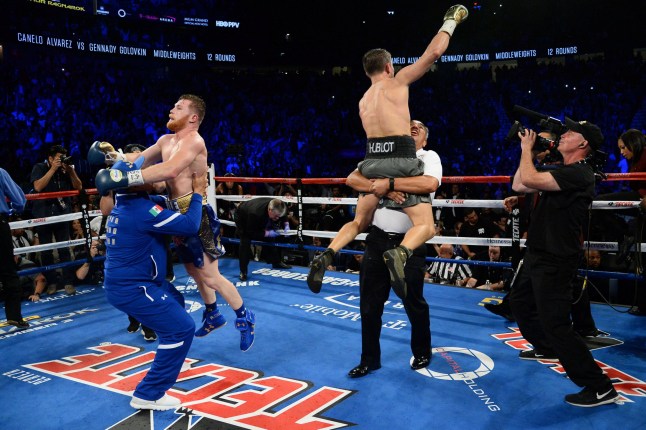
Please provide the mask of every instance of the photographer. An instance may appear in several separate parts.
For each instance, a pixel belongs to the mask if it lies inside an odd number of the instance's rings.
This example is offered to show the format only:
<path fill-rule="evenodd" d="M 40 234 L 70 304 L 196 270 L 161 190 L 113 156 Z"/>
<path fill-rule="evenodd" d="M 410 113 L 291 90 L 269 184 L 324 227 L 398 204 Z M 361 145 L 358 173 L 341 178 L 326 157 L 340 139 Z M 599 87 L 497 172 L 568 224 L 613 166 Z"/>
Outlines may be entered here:
<path fill-rule="evenodd" d="M 97 285 L 103 283 L 104 275 L 104 266 L 103 261 L 93 261 L 84 263 L 75 270 L 75 284 L 92 284 Z M 93 259 L 99 256 L 105 256 L 106 247 L 101 239 L 93 239 L 90 249 L 90 255 Z M 87 258 L 86 251 L 79 246 L 79 252 L 75 253 L 75 260 L 83 260 Z"/>
<path fill-rule="evenodd" d="M 82 184 L 71 162 L 71 157 L 67 157 L 67 150 L 60 145 L 54 145 L 49 149 L 47 161 L 34 165 L 30 177 L 34 191 L 38 193 L 55 192 L 74 190 L 81 190 Z M 36 218 L 42 218 L 71 213 L 71 198 L 67 197 L 43 199 L 33 201 L 32 215 Z M 69 224 L 64 221 L 35 227 L 38 235 L 40 244 L 52 243 L 53 239 L 57 242 L 70 241 Z M 55 279 L 55 272 L 45 273 L 49 283 L 48 294 L 53 294 L 59 286 L 64 286 L 66 294 L 75 294 L 75 289 L 72 284 L 73 270 L 69 268 L 63 268 L 61 279 Z M 43 266 L 48 266 L 54 263 L 53 250 L 41 251 L 41 261 Z M 69 247 L 58 248 L 59 261 L 63 262 L 71 261 Z"/>
<path fill-rule="evenodd" d="M 520 352 L 520 359 L 559 361 L 572 381 L 584 389 L 578 393 L 565 396 L 565 401 L 576 406 L 589 407 L 616 402 L 619 397 L 610 380 L 596 363 L 582 338 L 574 332 L 570 316 L 572 301 L 571 281 L 575 278 L 582 254 L 581 249 L 582 226 L 595 193 L 595 174 L 589 158 L 603 143 L 603 135 L 597 126 L 586 121 L 576 122 L 566 117 L 567 131 L 561 135 L 558 150 L 563 158 L 563 167 L 545 172 L 536 171 L 532 154 L 537 134 L 531 130 L 517 133 L 521 139 L 521 155 L 519 167 L 514 176 L 512 189 L 517 192 L 540 193 L 529 227 L 524 262 L 511 291 L 510 302 L 513 314 L 524 337 L 535 349 Z"/>

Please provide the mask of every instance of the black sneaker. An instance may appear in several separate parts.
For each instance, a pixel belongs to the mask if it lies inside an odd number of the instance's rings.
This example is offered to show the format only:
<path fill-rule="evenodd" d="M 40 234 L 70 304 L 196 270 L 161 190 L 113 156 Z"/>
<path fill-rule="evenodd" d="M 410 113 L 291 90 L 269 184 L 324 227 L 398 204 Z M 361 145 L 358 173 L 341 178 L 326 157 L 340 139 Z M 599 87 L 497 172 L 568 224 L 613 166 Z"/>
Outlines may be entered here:
<path fill-rule="evenodd" d="M 586 387 L 578 393 L 574 394 L 565 395 L 565 401 L 572 405 L 582 407 L 593 407 L 605 404 L 614 403 L 619 399 L 619 395 L 612 384 L 602 389 L 595 389 L 590 387 Z"/>
<path fill-rule="evenodd" d="M 610 333 L 601 330 L 594 328 L 596 329 L 585 331 L 580 331 L 577 333 L 583 337 L 609 337 Z"/>
<path fill-rule="evenodd" d="M 519 354 L 519 358 L 526 360 L 537 360 L 553 362 L 558 362 L 559 360 L 555 354 L 551 353 L 546 353 L 542 354 L 537 352 L 533 349 L 522 351 Z"/>
<path fill-rule="evenodd" d="M 134 333 L 138 331 L 140 326 L 140 323 L 135 319 L 131 317 L 129 317 L 130 324 L 129 325 L 127 328 L 127 332 L 130 333 Z"/>
<path fill-rule="evenodd" d="M 151 329 L 144 326 L 142 326 L 142 333 L 145 341 L 151 342 L 157 340 L 157 336 L 155 332 Z"/>
<path fill-rule="evenodd" d="M 515 319 L 509 307 L 505 302 L 499 304 L 487 303 L 484 304 L 484 308 L 492 313 L 500 316 L 504 318 L 509 321 L 514 322 Z"/>
<path fill-rule="evenodd" d="M 6 320 L 7 324 L 14 326 L 21 330 L 25 329 L 30 327 L 29 323 L 28 323 L 23 319 L 19 319 L 21 320 Z"/>

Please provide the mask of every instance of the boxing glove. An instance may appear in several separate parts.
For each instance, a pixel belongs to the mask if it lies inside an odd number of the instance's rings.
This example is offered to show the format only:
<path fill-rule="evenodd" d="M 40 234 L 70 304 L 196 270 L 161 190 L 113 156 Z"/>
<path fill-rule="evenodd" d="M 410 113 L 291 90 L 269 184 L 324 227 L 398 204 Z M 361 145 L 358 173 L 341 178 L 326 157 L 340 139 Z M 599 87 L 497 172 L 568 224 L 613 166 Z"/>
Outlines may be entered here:
<path fill-rule="evenodd" d="M 457 25 L 466 20 L 468 16 L 468 11 L 466 7 L 462 5 L 458 4 L 451 7 L 447 11 L 444 16 L 444 22 L 442 26 L 438 32 L 446 32 L 451 37 Z"/>
<path fill-rule="evenodd" d="M 108 142 L 95 141 L 91 146 L 88 152 L 88 161 L 90 164 L 95 166 L 104 164 L 111 165 L 120 160 L 123 161 L 127 161 L 126 157 L 120 150 L 118 151 L 114 149 L 113 145 Z"/>
<path fill-rule="evenodd" d="M 100 195 L 103 196 L 107 195 L 109 191 L 144 184 L 142 173 L 140 168 L 144 161 L 144 157 L 140 156 L 135 162 L 131 163 L 130 162 L 118 161 L 113 165 L 111 169 L 101 169 L 97 174 L 95 178 L 95 184 Z"/>

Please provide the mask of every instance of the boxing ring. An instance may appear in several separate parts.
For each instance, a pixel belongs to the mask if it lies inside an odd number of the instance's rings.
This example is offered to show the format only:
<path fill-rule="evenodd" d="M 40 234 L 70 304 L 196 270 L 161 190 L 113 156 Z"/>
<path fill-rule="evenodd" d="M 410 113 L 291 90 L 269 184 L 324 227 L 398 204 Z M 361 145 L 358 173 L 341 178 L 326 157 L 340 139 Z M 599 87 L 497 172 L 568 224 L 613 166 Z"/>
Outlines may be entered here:
<path fill-rule="evenodd" d="M 513 423 L 528 428 L 563 429 L 577 428 L 605 429 L 620 425 L 627 429 L 646 428 L 646 417 L 642 414 L 646 395 L 646 369 L 643 365 L 646 319 L 625 314 L 628 306 L 592 304 L 596 324 L 619 342 L 613 345 L 599 344 L 592 354 L 613 381 L 623 403 L 592 410 L 567 406 L 562 395 L 577 391 L 558 363 L 519 361 L 518 350 L 530 349 L 514 324 L 486 311 L 482 304 L 500 301 L 503 292 L 425 284 L 425 296 L 430 305 L 433 359 L 428 369 L 410 370 L 410 328 L 400 300 L 392 293 L 386 305 L 381 338 L 383 368 L 361 379 L 349 379 L 345 374 L 359 362 L 361 347 L 358 274 L 328 271 L 320 295 L 312 294 L 306 286 L 307 266 L 276 270 L 266 263 L 250 261 L 248 281 L 238 282 L 238 259 L 224 256 L 219 265 L 221 273 L 237 286 L 247 306 L 257 314 L 257 341 L 248 353 L 240 353 L 237 333 L 232 323 L 204 338 L 195 339 L 187 358 L 192 368 L 182 371 L 172 394 L 182 400 L 184 408 L 174 411 L 134 411 L 128 404 L 129 395 L 150 364 L 157 344 L 145 342 L 141 335 L 126 332 L 127 317 L 108 304 L 100 285 L 79 285 L 75 297 L 60 291 L 35 302 L 23 302 L 23 315 L 32 327 L 21 331 L 0 321 L 0 340 L 5 358 L 0 366 L 0 389 L 12 399 L 11 406 L 0 410 L 2 429 L 211 429 L 332 429 L 354 427 L 365 429 L 443 428 L 507 428 Z M 345 179 L 234 178 L 239 183 L 293 184 L 298 195 L 283 200 L 296 206 L 300 221 L 307 205 L 330 204 L 355 205 L 356 198 L 305 197 L 306 186 L 343 183 Z M 85 239 L 14 249 L 16 255 L 68 246 L 89 246 L 90 222 L 100 213 L 84 207 L 80 213 L 11 223 L 11 228 L 27 228 L 42 224 L 81 219 L 87 234 Z M 333 238 L 335 231 L 302 230 L 302 226 L 284 234 L 291 243 L 253 242 L 262 246 L 280 246 L 286 252 L 319 251 L 325 249 L 309 244 L 311 237 Z M 203 308 L 196 284 L 177 263 L 175 285 L 185 297 L 189 314 L 199 323 Z M 489 239 L 437 236 L 429 244 L 524 246 L 523 239 Z M 502 200 L 434 200 L 434 207 L 485 207 L 502 209 Z M 215 206 L 218 199 L 237 202 L 262 196 L 216 196 L 214 182 L 229 181 L 233 178 L 212 175 L 207 199 Z M 643 283 L 642 274 L 586 270 L 589 278 L 607 278 Z M 443 177 L 443 183 L 509 183 L 510 177 Z M 594 202 L 595 209 L 636 207 L 639 202 Z M 611 253 L 619 250 L 617 243 L 591 242 L 584 245 Z M 66 265 L 82 264 L 82 260 L 35 268 L 21 274 L 60 269 Z M 462 260 L 464 264 L 511 267 L 512 263 Z M 219 297 L 219 308 L 230 323 L 236 316 Z M 608 175 L 610 180 L 627 180 L 625 175 Z M 235 237 L 222 240 L 235 245 Z M 56 197 L 50 194 L 27 198 Z"/>

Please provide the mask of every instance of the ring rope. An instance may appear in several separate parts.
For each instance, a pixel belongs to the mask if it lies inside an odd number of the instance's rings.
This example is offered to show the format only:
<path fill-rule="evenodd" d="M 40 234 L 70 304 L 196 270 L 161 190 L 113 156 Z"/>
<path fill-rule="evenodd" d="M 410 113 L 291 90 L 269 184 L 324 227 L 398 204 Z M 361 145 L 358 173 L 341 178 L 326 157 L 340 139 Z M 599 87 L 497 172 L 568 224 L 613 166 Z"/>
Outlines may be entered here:
<path fill-rule="evenodd" d="M 434 199 L 432 203 L 434 207 L 466 207 L 489 208 L 504 208 L 503 200 L 454 199 Z M 297 198 L 293 197 L 258 195 L 216 195 L 215 198 L 221 200 L 237 202 L 247 201 L 259 198 L 274 198 L 290 203 L 297 203 Z M 357 198 L 323 197 L 302 197 L 302 202 L 309 204 L 332 204 L 357 205 Z M 592 209 L 630 209 L 640 206 L 640 201 L 596 201 L 591 204 Z"/>
<path fill-rule="evenodd" d="M 91 262 L 88 258 L 76 260 L 72 260 L 65 262 L 61 262 L 47 266 L 34 267 L 17 271 L 18 276 L 26 276 L 28 275 L 46 272 L 66 267 L 71 267 L 84 264 L 85 263 L 90 263 L 93 261 L 103 261 L 107 257 L 97 255 L 95 258 L 94 256 Z"/>
<path fill-rule="evenodd" d="M 578 269 L 578 274 L 592 278 L 602 278 L 624 280 L 643 280 L 644 276 L 630 273 L 603 271 L 596 271 L 588 269 Z M 478 266 L 512 268 L 512 262 L 497 262 L 461 259 L 460 260 L 435 257 L 426 257 L 426 262 L 436 261 Z M 280 248 L 313 250 L 318 251 L 323 251 L 327 248 L 310 245 L 301 246 L 294 244 L 269 242 L 252 240 L 250 244 L 261 246 L 275 246 Z M 222 237 L 222 243 L 240 244 L 240 239 Z M 338 253 L 351 254 L 363 254 L 363 251 L 351 250 L 347 249 L 343 249 Z"/>
<path fill-rule="evenodd" d="M 500 246 L 507 247 L 512 246 L 513 240 L 509 238 L 487 238 L 467 237 L 445 236 L 436 236 L 425 243 L 430 244 L 443 244 L 481 246 Z M 613 242 L 585 241 L 582 245 L 582 249 L 598 250 L 603 251 L 619 251 L 618 243 Z M 337 232 L 333 231 L 302 230 L 302 235 L 311 237 L 328 238 L 330 239 L 336 237 Z M 297 234 L 296 230 L 278 231 L 283 236 L 293 236 Z M 224 225 L 235 227 L 235 222 L 226 220 L 220 220 L 221 224 Z M 355 240 L 365 240 L 367 233 L 360 233 Z M 525 239 L 520 239 L 520 246 L 525 247 Z M 642 252 L 646 252 L 646 243 L 641 245 Z"/>
<path fill-rule="evenodd" d="M 297 184 L 299 180 L 303 185 L 320 184 L 344 184 L 347 178 L 267 178 L 245 177 L 235 177 L 233 182 L 256 183 L 278 183 Z M 492 176 L 488 177 L 476 176 L 449 176 L 442 178 L 442 183 L 463 183 L 467 182 L 480 183 L 510 183 L 513 178 L 512 176 Z M 27 200 L 45 199 L 63 197 L 72 197 L 80 194 L 80 191 L 75 190 L 64 191 L 26 194 Z M 609 181 L 629 181 L 646 180 L 646 173 L 636 172 L 638 173 L 607 173 L 604 180 Z M 223 182 L 231 182 L 232 177 L 218 176 L 212 176 L 212 180 Z M 97 188 L 90 188 L 83 191 L 88 194 L 98 194 Z"/>
<path fill-rule="evenodd" d="M 346 178 L 267 178 L 214 176 L 213 179 L 217 181 L 224 182 L 259 183 L 273 183 L 296 184 L 300 180 L 304 185 L 313 184 L 337 184 L 346 182 Z M 513 176 L 502 176 L 448 176 L 442 177 L 442 183 L 511 183 Z M 608 173 L 604 175 L 607 177 L 603 180 L 610 181 L 629 181 L 646 180 L 646 173 L 640 172 L 635 173 Z"/>
<path fill-rule="evenodd" d="M 76 239 L 67 241 L 47 243 L 48 244 L 33 245 L 24 247 L 14 248 L 14 255 L 17 255 L 56 249 L 66 247 L 72 247 L 80 245 L 84 245 L 87 239 L 83 238 L 81 239 Z M 106 237 L 105 235 L 98 238 L 104 240 Z"/>
<path fill-rule="evenodd" d="M 83 217 L 82 212 L 77 212 L 75 213 L 65 214 L 42 218 L 37 218 L 25 220 L 10 222 L 9 225 L 11 229 L 24 228 L 28 228 L 40 225 L 44 225 L 51 224 L 64 221 L 71 221 L 76 219 L 80 219 Z M 93 210 L 88 212 L 91 218 L 102 215 L 100 210 Z"/>

